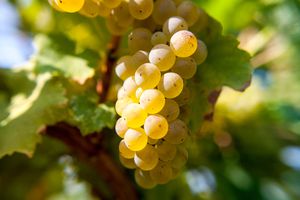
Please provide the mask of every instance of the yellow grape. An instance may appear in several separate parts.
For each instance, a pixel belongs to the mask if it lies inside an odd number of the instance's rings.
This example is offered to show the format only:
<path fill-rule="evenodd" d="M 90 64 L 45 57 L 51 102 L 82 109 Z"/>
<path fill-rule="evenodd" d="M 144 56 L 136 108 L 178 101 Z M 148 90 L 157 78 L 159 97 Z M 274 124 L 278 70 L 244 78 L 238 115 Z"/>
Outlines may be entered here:
<path fill-rule="evenodd" d="M 179 31 L 174 34 L 173 35 L 170 40 L 170 46 L 176 56 L 181 57 L 188 57 L 190 56 L 196 51 L 197 47 L 197 39 L 193 33 L 189 31 L 184 30 L 180 30 L 182 31 Z"/>
<path fill-rule="evenodd" d="M 198 6 L 191 1 L 183 1 L 182 4 L 181 2 L 177 8 L 177 11 L 178 15 L 184 18 L 189 26 L 191 26 L 195 24 L 199 17 Z"/>
<path fill-rule="evenodd" d="M 165 98 L 164 96 L 159 90 L 155 89 L 147 89 L 141 94 L 140 99 L 139 101 L 141 106 L 150 114 L 155 114 L 161 111 L 164 106 L 165 102 Z"/>
<path fill-rule="evenodd" d="M 118 119 L 115 126 L 115 130 L 118 136 L 122 138 L 124 138 L 124 136 L 126 132 L 128 129 L 127 124 L 125 119 L 121 117 L 121 118 Z"/>
<path fill-rule="evenodd" d="M 153 139 L 149 137 L 148 138 L 148 144 L 153 145 L 154 145 L 160 140 L 156 139 Z"/>
<path fill-rule="evenodd" d="M 112 14 L 116 21 L 118 21 L 119 25 L 123 27 L 128 27 L 132 24 L 134 20 L 129 11 L 128 1 L 122 1 L 120 5 L 112 10 Z"/>
<path fill-rule="evenodd" d="M 134 53 L 140 50 L 147 51 L 149 51 L 151 48 L 152 47 L 151 42 L 151 38 L 152 34 L 148 29 L 142 28 L 135 28 L 128 36 L 128 46 L 131 53 Z"/>
<path fill-rule="evenodd" d="M 123 111 L 122 113 L 122 117 L 126 120 L 127 124 L 127 126 L 131 128 L 135 128 L 139 127 L 143 125 L 147 117 L 147 113 L 143 107 L 139 104 L 135 103 L 130 103 L 132 104 L 127 105 Z"/>
<path fill-rule="evenodd" d="M 165 136 L 164 139 L 170 143 L 173 144 L 180 144 L 184 142 L 188 135 L 188 129 L 185 123 L 182 121 L 178 119 L 177 119 L 169 124 L 169 128 L 168 132 Z"/>
<path fill-rule="evenodd" d="M 125 81 L 124 80 L 123 87 L 124 93 L 129 97 L 133 99 L 133 100 L 137 100 L 136 99 L 135 93 L 138 87 L 137 83 L 135 81 L 133 76 L 128 77 Z"/>
<path fill-rule="evenodd" d="M 141 50 L 138 51 L 134 54 L 132 56 L 132 64 L 135 69 L 136 69 L 140 66 L 145 63 L 148 63 L 149 61 L 148 56 L 148 52 Z"/>
<path fill-rule="evenodd" d="M 151 16 L 143 20 L 135 20 L 133 24 L 133 28 L 138 28 L 142 27 L 147 29 L 152 32 L 154 32 L 156 29 L 157 25 L 154 21 L 152 17 Z"/>
<path fill-rule="evenodd" d="M 55 0 L 55 2 L 58 8 L 66 12 L 71 12 L 69 13 L 77 12 L 83 7 L 85 0 Z"/>
<path fill-rule="evenodd" d="M 151 44 L 154 46 L 160 44 L 166 44 L 168 40 L 167 39 L 166 35 L 162 32 L 160 31 L 158 31 L 154 33 L 153 34 L 151 38 Z"/>
<path fill-rule="evenodd" d="M 122 116 L 122 114 L 124 110 L 129 104 L 134 103 L 132 99 L 127 97 L 120 99 L 118 99 L 115 105 L 115 109 L 118 115 Z"/>
<path fill-rule="evenodd" d="M 174 65 L 171 70 L 171 71 L 176 73 L 181 76 L 181 77 L 185 79 L 189 79 L 193 77 L 195 74 L 197 70 L 197 65 L 195 60 L 191 57 L 184 58 L 180 58 L 178 57 Z"/>
<path fill-rule="evenodd" d="M 174 159 L 176 154 L 177 150 L 176 146 L 167 142 L 168 141 L 164 141 L 162 142 L 157 144 L 156 148 L 158 153 L 159 159 L 163 161 L 170 161 Z"/>
<path fill-rule="evenodd" d="M 171 0 L 158 0 L 154 3 L 154 7 L 152 15 L 153 18 L 156 23 L 156 24 L 161 25 L 170 17 L 176 15 L 177 12 L 175 3 Z"/>
<path fill-rule="evenodd" d="M 176 59 L 176 57 L 172 50 L 168 45 L 164 44 L 158 44 L 152 48 L 149 54 L 149 58 L 150 62 L 151 63 L 155 65 L 162 71 L 166 71 L 170 69 L 174 64 Z"/>
<path fill-rule="evenodd" d="M 168 122 L 170 122 L 176 119 L 179 115 L 180 111 L 179 106 L 177 102 L 171 99 L 166 99 L 165 104 L 163 108 L 160 112 L 159 114 L 163 116 L 167 119 Z"/>
<path fill-rule="evenodd" d="M 125 134 L 124 139 L 126 145 L 130 150 L 135 151 L 139 151 L 145 148 L 147 144 L 147 140 L 148 138 L 145 132 L 142 128 L 137 128 L 133 129 L 128 129 Z"/>
<path fill-rule="evenodd" d="M 172 16 L 174 17 L 171 17 L 164 23 L 163 28 L 163 32 L 167 37 L 169 40 L 173 34 L 181 30 L 187 30 L 188 28 L 188 26 L 185 20 L 181 17 L 177 16 Z"/>
<path fill-rule="evenodd" d="M 191 31 L 196 34 L 201 32 L 205 30 L 204 29 L 207 27 L 209 20 L 209 18 L 206 12 L 200 8 L 198 8 L 198 11 L 199 17 L 195 24 L 194 25 L 190 27 L 190 31 Z"/>
<path fill-rule="evenodd" d="M 126 145 L 124 139 L 120 141 L 119 146 L 119 151 L 121 156 L 125 158 L 130 159 L 134 158 L 135 152 L 129 149 Z"/>
<path fill-rule="evenodd" d="M 188 103 L 189 103 L 191 97 L 190 90 L 186 87 L 184 87 L 180 95 L 174 99 L 178 104 L 180 106 L 182 106 Z"/>
<path fill-rule="evenodd" d="M 145 189 L 150 189 L 156 186 L 156 183 L 152 180 L 148 171 L 143 171 L 140 169 L 136 169 L 134 174 L 135 180 L 136 181 L 138 185 Z"/>
<path fill-rule="evenodd" d="M 149 145 L 145 145 L 147 146 L 143 149 L 135 153 L 134 158 L 134 159 L 136 166 L 145 171 L 148 171 L 153 169 L 157 164 L 159 159 L 158 154 L 153 146 Z"/>
<path fill-rule="evenodd" d="M 186 163 L 188 159 L 188 153 L 185 147 L 181 146 L 177 146 L 177 152 L 175 156 L 171 162 L 171 164 L 172 168 L 179 169 L 183 167 Z"/>
<path fill-rule="evenodd" d="M 141 20 L 145 19 L 150 16 L 153 10 L 153 0 L 129 0 L 129 10 L 132 16 L 137 19 Z"/>
<path fill-rule="evenodd" d="M 177 74 L 173 72 L 169 72 L 167 73 L 166 73 L 162 76 L 160 81 L 158 85 L 158 89 L 163 93 L 166 98 L 174 98 L 180 95 L 181 92 L 183 88 L 183 79 Z"/>
<path fill-rule="evenodd" d="M 128 27 L 124 27 L 120 26 L 120 24 L 114 19 L 112 15 L 109 15 L 105 20 L 106 26 L 109 32 L 113 35 L 119 35 L 119 36 L 124 34 L 128 29 Z"/>
<path fill-rule="evenodd" d="M 136 166 L 133 159 L 129 159 L 125 158 L 120 155 L 119 154 L 119 159 L 122 165 L 125 167 L 129 169 L 135 169 L 136 167 Z"/>
<path fill-rule="evenodd" d="M 126 91 L 124 90 L 123 86 L 119 88 L 117 94 L 117 99 L 122 99 L 127 97 L 128 99 L 129 97 L 127 95 Z"/>
<path fill-rule="evenodd" d="M 148 137 L 152 139 L 160 139 L 167 135 L 168 129 L 168 125 L 169 127 L 167 120 L 162 116 L 157 114 L 155 115 L 149 115 L 146 120 L 144 125 L 144 129 Z"/>
<path fill-rule="evenodd" d="M 91 17 L 92 18 L 97 16 L 98 14 L 99 9 L 98 6 L 97 2 L 90 0 L 85 0 L 84 4 L 80 11 L 78 12 L 81 14 L 87 17 Z"/>
<path fill-rule="evenodd" d="M 62 12 L 64 11 L 58 7 L 55 1 L 56 0 L 48 0 L 48 2 L 51 6 L 52 7 L 56 10 Z"/>
<path fill-rule="evenodd" d="M 187 124 L 189 123 L 191 114 L 191 109 L 189 105 L 184 105 L 180 107 L 180 116 L 179 114 L 178 118 Z"/>
<path fill-rule="evenodd" d="M 155 87 L 156 87 L 160 80 L 161 76 L 160 70 L 159 69 L 156 65 L 149 63 L 145 63 L 138 68 L 135 73 L 135 80 L 137 85 L 144 89 L 151 89 Z"/>
<path fill-rule="evenodd" d="M 110 16 L 109 15 L 111 12 L 111 8 L 109 8 L 102 3 L 104 2 L 98 1 L 97 0 L 98 6 L 98 15 L 104 17 Z"/>
<path fill-rule="evenodd" d="M 123 0 L 101 0 L 101 1 L 106 7 L 111 8 L 115 8 L 119 6 L 122 1 Z"/>
<path fill-rule="evenodd" d="M 168 182 L 172 177 L 172 169 L 169 162 L 167 162 L 159 161 L 159 162 L 156 167 L 152 170 L 150 172 L 150 176 L 155 183 L 160 184 L 164 184 Z"/>
<path fill-rule="evenodd" d="M 136 68 L 134 68 L 132 58 L 131 56 L 124 56 L 120 58 L 119 58 L 116 64 L 115 70 L 116 74 L 120 79 L 125 80 L 129 77 L 133 75 L 134 75 Z"/>
<path fill-rule="evenodd" d="M 136 91 L 136 98 L 139 100 L 141 96 L 144 91 L 141 87 L 138 87 Z"/>
<path fill-rule="evenodd" d="M 197 48 L 195 52 L 192 56 L 195 60 L 195 62 L 199 65 L 201 64 L 206 60 L 208 53 L 206 45 L 203 41 L 199 40 L 198 41 Z"/>

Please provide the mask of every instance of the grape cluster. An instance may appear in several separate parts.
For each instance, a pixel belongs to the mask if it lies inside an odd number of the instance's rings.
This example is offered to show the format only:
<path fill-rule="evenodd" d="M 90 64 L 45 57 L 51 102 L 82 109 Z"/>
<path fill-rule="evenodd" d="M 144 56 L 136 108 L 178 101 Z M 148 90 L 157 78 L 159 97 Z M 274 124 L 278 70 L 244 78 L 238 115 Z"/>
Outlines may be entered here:
<path fill-rule="evenodd" d="M 188 159 L 188 153 L 183 143 L 187 139 L 189 130 L 185 122 L 184 110 L 190 99 L 190 91 L 186 85 L 187 81 L 193 77 L 197 70 L 197 66 L 204 62 L 207 56 L 207 49 L 204 42 L 196 38 L 195 34 L 199 33 L 207 22 L 207 14 L 191 1 L 187 0 L 49 0 L 50 4 L 58 10 L 66 12 L 78 12 L 83 15 L 90 17 L 100 16 L 105 17 L 107 28 L 114 35 L 124 35 L 132 26 L 133 28 L 128 36 L 128 46 L 129 54 L 118 59 L 115 70 L 117 76 L 124 81 L 122 86 L 118 91 L 118 99 L 115 106 L 116 112 L 120 117 L 115 126 L 116 133 L 123 139 L 119 142 L 120 161 L 126 168 L 135 169 L 135 180 L 141 187 L 151 188 L 158 184 L 164 184 L 177 176 Z"/>
<path fill-rule="evenodd" d="M 115 128 L 117 133 L 122 139 L 119 144 L 120 160 L 125 167 L 135 170 L 135 178 L 140 187 L 151 188 L 158 184 L 164 184 L 176 177 L 187 160 L 188 154 L 184 144 L 189 131 L 184 119 L 179 117 L 181 110 L 190 100 L 190 91 L 186 85 L 187 80 L 192 78 L 197 70 L 197 65 L 203 63 L 207 55 L 206 45 L 202 41 L 197 39 L 195 35 L 189 28 L 196 24 L 202 12 L 192 1 L 159 0 L 155 1 L 140 0 L 134 2 L 145 2 L 135 5 L 144 12 L 131 13 L 129 5 L 129 12 L 135 18 L 134 29 L 128 34 L 128 46 L 130 54 L 122 57 L 117 61 L 115 71 L 118 77 L 124 81 L 118 92 L 118 99 L 115 106 L 117 114 L 121 116 L 117 121 Z"/>

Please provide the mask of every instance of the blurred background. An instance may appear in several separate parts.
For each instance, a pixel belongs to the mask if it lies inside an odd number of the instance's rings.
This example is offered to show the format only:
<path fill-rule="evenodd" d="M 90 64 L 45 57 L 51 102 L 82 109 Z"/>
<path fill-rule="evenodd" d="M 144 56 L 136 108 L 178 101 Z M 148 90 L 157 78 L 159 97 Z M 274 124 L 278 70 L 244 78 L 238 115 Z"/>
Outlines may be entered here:
<path fill-rule="evenodd" d="M 300 200 L 300 0 L 197 0 L 196 2 L 223 25 L 223 32 L 238 37 L 241 48 L 249 52 L 252 57 L 251 63 L 254 71 L 251 86 L 243 93 L 237 92 L 229 88 L 224 88 L 216 106 L 215 118 L 213 122 L 207 122 L 197 135 L 198 139 L 190 150 L 190 157 L 185 171 L 180 177 L 166 185 L 148 191 L 140 190 L 141 198 L 146 199 L 255 200 Z M 93 199 L 91 185 L 79 177 L 93 177 L 82 166 L 65 153 L 65 147 L 58 142 L 44 137 L 43 145 L 39 145 L 33 159 L 29 159 L 25 156 L 17 154 L 0 159 L 0 200 L 38 200 L 42 199 L 53 200 L 86 200 Z M 44 33 L 59 31 L 92 49 L 96 46 L 103 45 L 107 37 L 104 31 L 84 28 L 84 24 L 71 24 L 71 14 L 54 14 L 46 0 L 0 0 L 0 68 L 11 68 L 29 59 L 33 51 L 32 38 L 37 32 Z M 69 26 L 54 24 L 54 18 L 67 22 Z"/>

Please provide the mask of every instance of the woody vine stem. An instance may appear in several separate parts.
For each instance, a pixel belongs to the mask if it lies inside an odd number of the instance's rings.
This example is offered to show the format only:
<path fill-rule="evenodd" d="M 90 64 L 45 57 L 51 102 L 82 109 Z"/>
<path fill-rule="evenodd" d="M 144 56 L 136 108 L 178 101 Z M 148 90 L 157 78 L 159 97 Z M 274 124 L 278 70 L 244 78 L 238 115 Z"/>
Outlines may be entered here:
<path fill-rule="evenodd" d="M 64 143 L 71 151 L 74 156 L 95 170 L 108 185 L 112 194 L 114 195 L 114 199 L 125 200 L 131 199 L 132 200 L 136 200 L 137 196 L 136 192 L 131 182 L 120 167 L 116 164 L 111 155 L 106 151 L 101 143 L 104 133 L 95 133 L 88 136 L 83 136 L 78 128 L 74 127 L 62 122 L 52 126 L 48 126 L 43 133 L 48 136 L 56 139 Z M 112 78 L 114 65 L 116 61 L 116 57 L 115 54 L 119 47 L 121 37 L 113 36 L 108 46 L 105 61 L 100 70 L 102 75 L 97 84 L 97 91 L 100 97 L 100 102 L 106 102 L 107 97 Z M 96 192 L 101 199 L 105 199 L 100 192 Z"/>

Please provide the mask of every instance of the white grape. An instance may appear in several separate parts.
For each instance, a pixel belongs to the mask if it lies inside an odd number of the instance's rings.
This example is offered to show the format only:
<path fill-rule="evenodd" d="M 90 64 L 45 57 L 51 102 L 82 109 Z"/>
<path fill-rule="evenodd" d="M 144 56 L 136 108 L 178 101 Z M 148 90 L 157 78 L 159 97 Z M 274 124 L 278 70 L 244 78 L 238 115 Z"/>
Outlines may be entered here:
<path fill-rule="evenodd" d="M 189 31 L 184 30 L 180 30 L 182 31 L 179 31 L 174 34 L 173 35 L 170 40 L 170 46 L 176 56 L 181 57 L 188 57 L 190 56 L 196 51 L 197 47 L 197 39 L 193 33 Z"/>
<path fill-rule="evenodd" d="M 176 57 L 172 50 L 168 45 L 162 44 L 158 44 L 152 48 L 149 54 L 149 59 L 151 63 L 156 65 L 161 71 L 166 71 L 170 69 L 174 64 L 176 59 Z"/>
<path fill-rule="evenodd" d="M 189 79 L 193 77 L 195 74 L 197 70 L 197 66 L 196 62 L 193 58 L 189 57 L 185 58 L 180 58 L 178 57 L 171 71 L 176 73 L 181 76 L 181 77 L 185 79 Z"/>
<path fill-rule="evenodd" d="M 166 98 L 174 98 L 178 96 L 181 92 L 183 88 L 183 81 L 181 77 L 177 74 L 173 72 L 170 72 L 166 73 L 162 76 L 160 81 L 158 85 L 158 89 L 163 93 Z"/>
<path fill-rule="evenodd" d="M 124 139 L 124 141 L 127 147 L 132 151 L 139 151 L 145 148 L 147 144 L 147 140 L 148 138 L 145 132 L 142 128 L 137 128 L 133 129 L 128 129 L 125 134 Z"/>
<path fill-rule="evenodd" d="M 151 89 L 155 87 L 156 87 L 160 80 L 161 76 L 160 70 L 159 69 L 156 65 L 149 63 L 145 63 L 138 68 L 135 73 L 135 80 L 138 86 L 144 89 Z"/>

